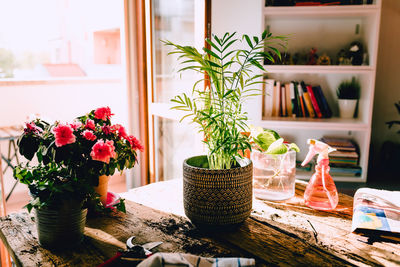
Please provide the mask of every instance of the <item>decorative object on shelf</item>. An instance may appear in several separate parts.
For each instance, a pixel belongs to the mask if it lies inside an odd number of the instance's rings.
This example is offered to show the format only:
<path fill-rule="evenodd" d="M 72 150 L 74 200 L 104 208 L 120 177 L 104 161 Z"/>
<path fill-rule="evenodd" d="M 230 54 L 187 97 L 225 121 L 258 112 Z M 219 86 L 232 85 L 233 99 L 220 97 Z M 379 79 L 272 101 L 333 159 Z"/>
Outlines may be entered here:
<path fill-rule="evenodd" d="M 182 119 L 189 118 L 199 126 L 200 130 L 205 136 L 204 142 L 209 152 L 207 156 L 196 157 L 187 159 L 183 164 L 184 200 L 185 214 L 197 225 L 223 226 L 241 223 L 250 215 L 252 203 L 252 162 L 242 158 L 246 149 L 251 149 L 250 141 L 248 135 L 241 133 L 247 131 L 247 114 L 243 111 L 242 106 L 244 100 L 254 95 L 254 86 L 263 82 L 261 74 L 253 74 L 254 69 L 265 71 L 262 65 L 264 58 L 273 61 L 273 54 L 281 55 L 273 44 L 281 44 L 286 41 L 285 37 L 275 36 L 265 31 L 260 38 L 243 35 L 242 39 L 235 37 L 235 33 L 227 33 L 221 38 L 214 35 L 212 39 L 206 40 L 210 48 L 203 47 L 204 55 L 193 47 L 177 45 L 169 41 L 164 41 L 165 45 L 172 47 L 172 53 L 178 54 L 180 59 L 186 59 L 180 72 L 189 69 L 206 75 L 206 87 L 196 88 L 204 79 L 198 81 L 194 85 L 191 97 L 184 93 L 175 97 L 171 100 L 175 105 L 172 109 L 180 110 L 188 113 Z M 231 49 L 240 42 L 247 48 Z M 270 49 L 272 53 L 264 52 L 265 48 Z"/>
<path fill-rule="evenodd" d="M 338 52 L 337 57 L 337 63 L 335 64 L 340 65 L 351 65 L 351 59 L 349 58 L 348 57 L 346 52 L 345 49 L 342 49 Z"/>
<path fill-rule="evenodd" d="M 318 57 L 317 53 L 316 55 L 317 49 L 315 48 L 311 48 L 308 54 L 308 55 L 307 59 L 308 57 L 307 65 L 316 65 L 317 63 Z"/>
<path fill-rule="evenodd" d="M 325 53 L 321 56 L 320 55 L 317 61 L 317 65 L 331 65 L 331 60 L 329 56 Z"/>
<path fill-rule="evenodd" d="M 363 46 L 360 41 L 355 41 L 351 43 L 349 49 L 348 48 L 348 53 L 349 57 L 351 60 L 352 65 L 362 65 L 363 63 L 364 53 Z"/>
<path fill-rule="evenodd" d="M 304 195 L 305 204 L 309 207 L 319 210 L 331 210 L 335 209 L 339 201 L 338 194 L 335 184 L 332 178 L 329 173 L 329 153 L 335 151 L 335 150 L 328 145 L 320 141 L 314 139 L 310 139 L 306 142 L 309 144 L 309 151 L 307 155 L 302 164 L 303 167 L 305 165 L 318 153 L 317 164 L 315 168 L 315 172 L 312 176 L 309 183 L 306 188 Z"/>
<path fill-rule="evenodd" d="M 346 80 L 341 82 L 338 87 L 337 92 L 338 101 L 339 105 L 339 109 L 340 117 L 343 118 L 353 118 L 356 112 L 357 103 L 360 96 L 360 88 L 361 88 L 360 84 L 357 79 L 354 76 L 350 81 Z"/>
<path fill-rule="evenodd" d="M 251 153 L 251 159 L 253 162 L 253 186 L 254 196 L 261 199 L 276 201 L 288 199 L 294 196 L 295 190 L 296 162 L 296 152 L 300 151 L 297 145 L 293 143 L 289 144 L 285 143 L 278 133 L 272 130 L 265 130 L 260 127 L 252 127 L 250 137 L 252 141 L 252 145 L 253 149 Z"/>

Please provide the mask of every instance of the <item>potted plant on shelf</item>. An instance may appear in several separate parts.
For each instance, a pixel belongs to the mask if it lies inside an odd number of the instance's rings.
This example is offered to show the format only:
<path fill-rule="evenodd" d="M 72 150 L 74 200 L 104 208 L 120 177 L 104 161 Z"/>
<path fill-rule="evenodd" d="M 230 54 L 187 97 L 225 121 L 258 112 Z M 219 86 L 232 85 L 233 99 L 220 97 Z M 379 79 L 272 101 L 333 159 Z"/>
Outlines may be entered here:
<path fill-rule="evenodd" d="M 31 162 L 18 165 L 14 171 L 14 177 L 24 184 L 28 185 L 32 198 L 27 207 L 29 211 L 34 207 L 38 229 L 39 243 L 48 248 L 73 245 L 81 240 L 88 206 L 95 204 L 94 209 L 105 211 L 107 206 L 104 197 L 96 192 L 101 176 L 114 174 L 115 170 L 121 171 L 127 168 L 131 168 L 136 164 L 137 150 L 143 150 L 142 146 L 134 136 L 127 134 L 124 127 L 118 124 L 112 125 L 109 117 L 113 115 L 108 107 L 104 107 L 92 111 L 86 115 L 79 117 L 72 123 L 64 123 L 56 122 L 52 124 L 40 119 L 36 119 L 26 124 L 24 132 L 18 141 L 19 152 Z M 124 200 L 120 199 L 112 208 L 125 212 Z M 36 156 L 37 165 L 31 165 L 32 159 Z"/>
<path fill-rule="evenodd" d="M 210 48 L 204 47 L 202 54 L 194 47 L 177 45 L 169 41 L 164 41 L 165 45 L 173 47 L 171 54 L 178 54 L 178 58 L 183 60 L 181 71 L 190 70 L 204 74 L 205 78 L 198 81 L 194 84 L 191 97 L 185 93 L 176 96 L 171 100 L 175 105 L 173 109 L 184 111 L 188 113 L 181 119 L 189 118 L 197 125 L 204 134 L 204 143 L 208 149 L 208 155 L 192 157 L 184 160 L 183 167 L 184 203 L 185 213 L 192 222 L 199 226 L 219 226 L 234 225 L 242 222 L 250 215 L 252 204 L 252 164 L 250 160 L 241 156 L 246 149 L 251 149 L 248 135 L 241 133 L 248 132 L 247 121 L 247 114 L 243 109 L 243 104 L 246 99 L 257 94 L 258 90 L 254 86 L 262 82 L 262 74 L 255 74 L 254 70 L 266 71 L 261 63 L 267 58 L 272 61 L 275 52 L 280 59 L 280 52 L 272 45 L 287 39 L 264 32 L 260 38 L 243 35 L 242 39 L 236 37 L 234 33 L 227 33 L 221 38 L 214 35 L 212 40 L 206 39 Z M 240 43 L 248 47 L 241 49 L 231 49 Z M 204 81 L 207 88 L 198 86 Z"/>
<path fill-rule="evenodd" d="M 342 118 L 353 118 L 355 114 L 358 98 L 359 100 L 360 94 L 360 84 L 358 80 L 354 77 L 350 81 L 346 80 L 341 82 L 337 90 L 337 94 L 339 106 L 339 111 L 341 119 Z"/>

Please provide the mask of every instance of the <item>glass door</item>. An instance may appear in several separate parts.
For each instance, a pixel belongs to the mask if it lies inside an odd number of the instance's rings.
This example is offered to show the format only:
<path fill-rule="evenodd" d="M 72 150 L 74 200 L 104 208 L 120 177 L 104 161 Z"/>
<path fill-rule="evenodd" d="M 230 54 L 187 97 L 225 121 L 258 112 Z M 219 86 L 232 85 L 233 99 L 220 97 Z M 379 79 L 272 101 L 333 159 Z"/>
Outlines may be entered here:
<path fill-rule="evenodd" d="M 210 10 L 210 0 L 150 0 L 151 21 L 147 24 L 151 27 L 147 32 L 150 36 L 149 40 L 151 55 L 148 59 L 148 69 L 150 129 L 150 155 L 151 181 L 163 181 L 182 177 L 182 163 L 185 158 L 203 153 L 202 137 L 188 121 L 179 122 L 181 116 L 178 112 L 170 110 L 171 104 L 170 99 L 180 92 L 190 92 L 195 81 L 202 78 L 194 72 L 176 73 L 179 68 L 177 55 L 168 55 L 172 48 L 164 46 L 161 40 L 166 40 L 183 45 L 195 46 L 198 50 L 203 47 L 206 34 L 210 28 L 209 18 L 206 14 L 206 10 Z"/>

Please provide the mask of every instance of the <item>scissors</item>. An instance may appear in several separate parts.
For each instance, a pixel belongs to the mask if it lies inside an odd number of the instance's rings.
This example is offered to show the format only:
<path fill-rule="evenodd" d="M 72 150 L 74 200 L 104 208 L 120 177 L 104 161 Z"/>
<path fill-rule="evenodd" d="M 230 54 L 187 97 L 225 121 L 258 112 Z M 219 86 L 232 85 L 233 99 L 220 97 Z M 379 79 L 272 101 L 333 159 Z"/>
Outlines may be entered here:
<path fill-rule="evenodd" d="M 126 261 L 139 262 L 154 254 L 150 251 L 164 242 L 159 241 L 157 242 L 152 242 L 146 243 L 141 245 L 135 244 L 132 242 L 135 237 L 136 236 L 131 236 L 126 242 L 127 250 L 120 250 L 116 253 L 117 254 L 103 263 L 97 266 L 98 267 L 112 266 L 116 261 L 121 260 Z"/>

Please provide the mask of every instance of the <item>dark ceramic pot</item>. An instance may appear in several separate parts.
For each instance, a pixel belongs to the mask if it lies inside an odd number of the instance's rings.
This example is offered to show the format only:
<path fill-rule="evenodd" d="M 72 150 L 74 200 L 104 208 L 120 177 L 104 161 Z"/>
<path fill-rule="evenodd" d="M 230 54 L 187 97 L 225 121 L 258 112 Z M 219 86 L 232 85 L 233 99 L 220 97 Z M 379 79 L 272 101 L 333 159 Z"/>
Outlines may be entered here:
<path fill-rule="evenodd" d="M 196 225 L 201 226 L 233 226 L 241 223 L 249 217 L 252 207 L 252 183 L 253 169 L 251 160 L 245 159 L 245 166 L 232 168 L 227 170 L 212 170 L 203 167 L 207 165 L 207 156 L 197 156 L 185 160 L 183 164 L 183 180 L 184 208 L 186 216 Z"/>
<path fill-rule="evenodd" d="M 39 241 L 42 246 L 49 249 L 54 249 L 71 247 L 80 243 L 83 239 L 83 234 L 86 221 L 87 209 L 82 209 L 82 203 L 68 203 L 63 205 L 57 206 L 43 207 L 39 209 L 35 209 L 35 218 Z"/>

